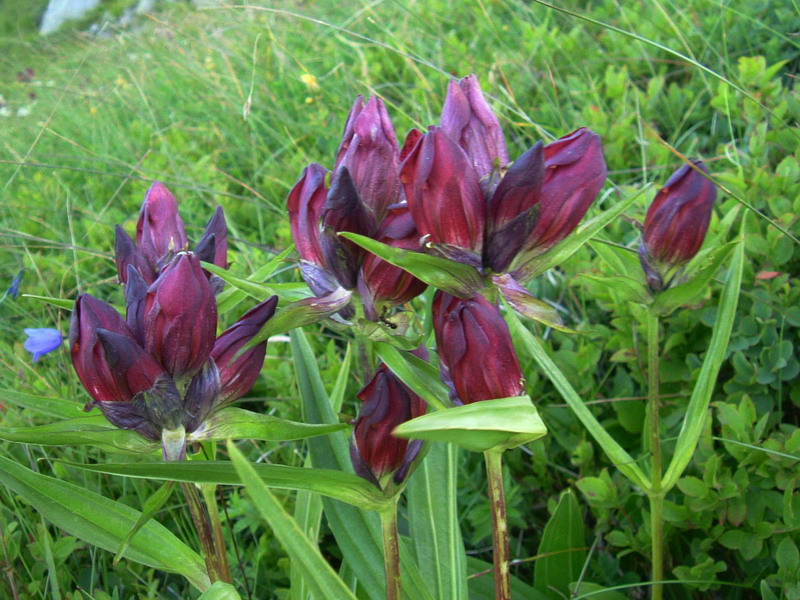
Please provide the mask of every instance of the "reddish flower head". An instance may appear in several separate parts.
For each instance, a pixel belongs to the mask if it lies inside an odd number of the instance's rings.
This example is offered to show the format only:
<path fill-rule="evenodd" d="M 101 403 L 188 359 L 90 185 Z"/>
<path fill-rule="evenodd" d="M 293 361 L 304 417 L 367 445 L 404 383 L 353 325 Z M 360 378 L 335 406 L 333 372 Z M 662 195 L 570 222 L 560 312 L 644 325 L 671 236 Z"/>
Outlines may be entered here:
<path fill-rule="evenodd" d="M 545 175 L 541 190 L 539 213 L 532 231 L 523 250 L 537 254 L 542 254 L 569 235 L 576 227 L 586 213 L 605 182 L 607 170 L 602 151 L 600 136 L 585 128 L 580 129 L 544 147 Z"/>
<path fill-rule="evenodd" d="M 399 151 L 395 132 L 383 101 L 376 97 L 371 97 L 365 105 L 360 95 L 356 100 L 346 123 L 343 140 L 337 153 L 335 171 L 344 166 L 348 169 L 360 198 L 370 209 L 378 220 L 382 219 L 386 212 L 388 206 L 397 202 L 400 194 L 400 184 L 398 176 L 399 164 Z"/>
<path fill-rule="evenodd" d="M 183 222 L 178 213 L 177 203 L 173 195 L 164 184 L 155 181 L 146 193 L 137 225 L 137 245 L 148 261 L 158 269 L 169 260 L 172 255 L 186 248 L 188 242 Z"/>
<path fill-rule="evenodd" d="M 131 397 L 126 389 L 120 387 L 106 358 L 106 353 L 96 331 L 102 329 L 132 338 L 132 332 L 118 312 L 111 306 L 87 294 L 81 294 L 77 299 L 72 313 L 69 336 L 71 356 L 75 370 L 81 382 L 91 396 L 98 402 L 129 401 Z"/>
<path fill-rule="evenodd" d="M 475 171 L 482 183 L 489 178 L 493 171 L 508 164 L 509 158 L 502 129 L 497 118 L 483 96 L 477 77 L 473 74 L 458 81 L 450 80 L 441 118 L 441 129 L 465 150 Z"/>
<path fill-rule="evenodd" d="M 320 245 L 320 219 L 327 196 L 328 190 L 325 184 L 325 177 L 328 172 L 325 168 L 315 162 L 304 169 L 300 178 L 289 193 L 288 200 L 288 208 L 291 228 L 293 237 L 298 253 L 302 259 L 318 266 L 325 266 Z"/>
<path fill-rule="evenodd" d="M 420 443 L 394 437 L 391 432 L 401 424 L 425 413 L 425 403 L 393 374 L 386 365 L 382 364 L 373 378 L 358 394 L 358 398 L 363 402 L 359 415 L 354 424 L 353 436 L 351 442 L 351 455 L 356 473 L 379 486 L 382 479 L 393 472 L 395 483 L 401 483 L 408 473 L 408 469 L 419 451 Z"/>
<path fill-rule="evenodd" d="M 647 213 L 644 226 L 644 245 L 649 256 L 658 263 L 674 266 L 687 262 L 697 254 L 703 243 L 709 224 L 716 195 L 716 187 L 713 182 L 697 170 L 709 173 L 703 161 L 696 160 L 692 162 L 696 169 L 687 164 L 680 167 L 657 194 Z"/>
<path fill-rule="evenodd" d="M 216 333 L 217 317 L 216 303 L 213 291 L 196 256 L 190 253 L 181 253 L 164 270 L 147 292 L 144 311 L 144 336 L 145 348 L 176 379 L 192 375 L 202 368 L 212 349 Z"/>
<path fill-rule="evenodd" d="M 491 399 L 518 396 L 524 394 L 524 381 L 508 328 L 498 308 L 479 295 L 465 300 L 437 291 L 433 305 L 433 324 L 440 360 L 446 368 L 458 398 L 464 404 Z"/>
<path fill-rule="evenodd" d="M 432 127 L 415 146 L 406 159 L 401 169 L 401 181 L 405 188 L 406 198 L 419 233 L 435 244 L 448 245 L 480 255 L 482 251 L 485 219 L 485 201 L 476 174 L 466 153 L 440 128 Z"/>
<path fill-rule="evenodd" d="M 248 392 L 255 382 L 263 364 L 267 345 L 267 340 L 252 347 L 236 358 L 237 353 L 259 332 L 267 321 L 274 315 L 278 300 L 278 296 L 273 296 L 246 313 L 233 325 L 217 338 L 211 354 L 219 373 L 220 387 L 219 402 L 234 401 Z"/>

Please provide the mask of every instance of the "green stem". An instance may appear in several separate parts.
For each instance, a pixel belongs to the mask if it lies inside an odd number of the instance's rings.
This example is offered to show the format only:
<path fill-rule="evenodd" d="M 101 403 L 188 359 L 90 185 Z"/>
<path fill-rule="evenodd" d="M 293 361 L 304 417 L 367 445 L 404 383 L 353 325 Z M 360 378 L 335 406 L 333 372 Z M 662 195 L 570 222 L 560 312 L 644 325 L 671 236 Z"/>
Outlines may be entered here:
<path fill-rule="evenodd" d="M 204 559 L 211 583 L 218 581 L 224 580 L 218 562 L 216 549 L 209 519 L 201 498 L 195 484 L 183 482 L 181 487 L 185 496 L 191 517 L 198 535 L 201 547 L 201 553 Z"/>
<path fill-rule="evenodd" d="M 492 516 L 493 532 L 493 544 L 495 595 L 496 600 L 511 600 L 509 561 L 508 531 L 503 483 L 502 464 L 502 452 L 489 450 L 484 453 L 486 465 Z"/>
<path fill-rule="evenodd" d="M 232 578 L 227 553 L 223 527 L 215 495 L 217 487 L 216 485 L 203 485 L 202 488 L 205 504 L 208 510 L 216 552 L 216 560 L 220 573 L 221 579 L 228 583 L 232 583 Z"/>
<path fill-rule="evenodd" d="M 181 483 L 181 487 L 185 496 L 191 517 L 200 540 L 201 550 L 211 582 L 222 581 L 231 582 L 229 570 L 227 568 L 227 579 L 225 579 L 226 569 L 220 565 L 223 561 L 227 566 L 227 557 L 221 561 L 216 550 L 213 533 L 208 514 L 196 486 L 191 483 Z M 162 455 L 164 460 L 175 462 L 185 460 L 185 452 L 186 448 L 184 427 L 180 426 L 173 430 L 163 429 L 162 434 Z M 224 554 L 224 544 L 221 550 Z"/>
<path fill-rule="evenodd" d="M 652 547 L 651 551 L 652 579 L 655 582 L 663 581 L 664 541 L 663 513 L 664 493 L 662 485 L 662 454 L 660 424 L 659 358 L 659 319 L 655 311 L 649 311 L 647 318 L 648 386 L 648 419 L 650 426 L 650 443 L 652 455 L 651 464 L 651 486 L 647 492 L 650 502 Z M 663 584 L 654 582 L 652 589 L 652 600 L 659 600 L 663 599 Z"/>
<path fill-rule="evenodd" d="M 386 584 L 386 600 L 401 600 L 401 588 L 399 542 L 397 527 L 397 502 L 395 499 L 388 508 L 380 512 L 383 536 L 385 570 Z"/>

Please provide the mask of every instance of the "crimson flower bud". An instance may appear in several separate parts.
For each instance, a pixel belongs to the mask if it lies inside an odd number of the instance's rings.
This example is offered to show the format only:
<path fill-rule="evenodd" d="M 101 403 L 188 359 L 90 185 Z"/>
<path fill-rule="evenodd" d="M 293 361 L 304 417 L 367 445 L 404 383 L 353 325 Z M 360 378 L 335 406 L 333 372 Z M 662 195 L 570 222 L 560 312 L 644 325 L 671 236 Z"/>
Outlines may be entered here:
<path fill-rule="evenodd" d="M 536 223 L 545 171 L 544 153 L 542 143 L 538 142 L 516 160 L 500 182 L 491 199 L 489 206 L 489 221 L 486 254 L 486 263 L 495 272 L 504 272 L 522 248 Z"/>
<path fill-rule="evenodd" d="M 188 242 L 183 222 L 178 213 L 177 203 L 173 195 L 164 184 L 156 181 L 151 186 L 145 196 L 137 226 L 137 245 L 148 261 L 158 269 L 164 264 L 169 261 L 172 255 L 186 248 Z"/>
<path fill-rule="evenodd" d="M 216 334 L 217 310 L 214 294 L 196 256 L 190 253 L 180 253 L 164 270 L 147 292 L 144 313 L 144 338 L 146 350 L 176 379 L 192 375 L 201 369 L 211 352 Z"/>
<path fill-rule="evenodd" d="M 374 235 L 375 225 L 375 218 L 361 200 L 347 166 L 341 166 L 333 179 L 321 216 L 323 228 L 320 245 L 325 263 L 343 287 L 350 290 L 356 287 L 357 275 L 364 253 L 363 249 L 352 242 L 336 235 L 340 232 L 350 232 L 370 236 Z"/>
<path fill-rule="evenodd" d="M 713 182 L 697 170 L 708 173 L 707 167 L 701 160 L 693 160 L 691 165 L 685 164 L 676 171 L 658 193 L 649 208 L 645 220 L 643 242 L 640 252 L 643 266 L 653 289 L 660 290 L 663 284 L 660 272 L 667 268 L 681 265 L 687 262 L 697 254 L 703 243 L 709 224 L 716 195 L 716 188 Z"/>
<path fill-rule="evenodd" d="M 491 399 L 518 396 L 524 394 L 524 380 L 508 327 L 498 308 L 478 294 L 469 299 L 462 299 L 437 291 L 433 304 L 433 324 L 440 360 L 446 367 L 459 400 L 465 404 Z"/>
<path fill-rule="evenodd" d="M 194 253 L 203 261 L 214 264 L 220 268 L 227 269 L 227 225 L 222 207 L 218 206 L 208 223 L 201 238 L 198 242 Z"/>
<path fill-rule="evenodd" d="M 288 200 L 288 208 L 291 228 L 293 237 L 298 253 L 302 259 L 318 266 L 325 266 L 320 245 L 320 219 L 327 196 L 328 191 L 325 182 L 325 177 L 328 171 L 319 164 L 313 163 L 305 168 L 300 178 L 289 193 Z"/>
<path fill-rule="evenodd" d="M 82 384 L 93 399 L 99 402 L 114 402 L 130 400 L 130 396 L 126 388 L 121 388 L 113 375 L 97 332 L 100 328 L 125 336 L 132 337 L 132 332 L 120 315 L 113 307 L 87 294 L 81 294 L 76 300 L 72 314 L 69 334 L 71 358 L 76 372 Z"/>
<path fill-rule="evenodd" d="M 356 100 L 347 121 L 342 143 L 337 154 L 336 171 L 343 167 L 347 167 L 362 203 L 369 207 L 378 220 L 382 219 L 389 205 L 398 202 L 400 191 L 400 184 L 398 176 L 399 164 L 399 151 L 394 129 L 383 102 L 378 97 L 371 97 L 365 105 L 360 95 Z"/>
<path fill-rule="evenodd" d="M 543 147 L 546 170 L 539 205 L 539 213 L 532 231 L 523 249 L 535 256 L 543 253 L 568 236 L 575 228 L 586 213 L 605 182 L 607 170 L 602 151 L 602 144 L 599 136 L 586 128 L 582 128 Z"/>
<path fill-rule="evenodd" d="M 139 271 L 131 265 L 128 265 L 128 278 L 125 287 L 126 317 L 126 321 L 134 337 L 139 344 L 143 346 L 144 342 L 146 297 L 149 286 L 141 275 Z"/>
<path fill-rule="evenodd" d="M 156 278 L 154 267 L 136 245 L 132 238 L 126 233 L 122 227 L 115 225 L 115 260 L 117 268 L 118 278 L 119 283 L 127 284 L 128 278 L 128 267 L 131 266 L 135 268 L 145 280 L 150 285 Z"/>
<path fill-rule="evenodd" d="M 129 336 L 111 332 L 101 328 L 97 330 L 97 335 L 101 342 L 113 377 L 123 395 L 123 399 L 131 403 L 132 410 L 102 410 L 111 423 L 125 429 L 140 429 L 142 420 L 160 428 L 173 429 L 179 426 L 183 419 L 183 409 L 180 394 L 174 382 L 167 374 L 159 363 Z M 105 403 L 100 403 L 100 408 L 104 409 Z"/>
<path fill-rule="evenodd" d="M 399 425 L 425 413 L 426 409 L 425 402 L 393 374 L 385 364 L 381 364 L 372 380 L 364 386 L 357 396 L 363 403 L 357 419 L 354 423 L 353 435 L 351 439 L 351 456 L 356 473 L 379 487 L 386 476 L 393 474 L 395 483 L 401 483 L 408 474 L 409 469 L 421 446 L 420 441 L 411 441 L 395 437 L 390 433 Z"/>
<path fill-rule="evenodd" d="M 237 357 L 237 353 L 253 338 L 274 315 L 278 301 L 278 296 L 273 296 L 246 313 L 233 325 L 217 338 L 210 356 L 215 363 L 219 373 L 220 389 L 219 402 L 226 402 L 236 400 L 248 392 L 255 382 L 263 364 L 267 345 L 267 340 L 250 348 Z"/>
<path fill-rule="evenodd" d="M 475 172 L 466 153 L 439 128 L 433 126 L 421 139 L 407 157 L 401 169 L 401 181 L 404 186 L 407 201 L 419 233 L 435 244 L 451 246 L 480 255 L 482 251 L 485 219 L 485 201 Z"/>
<path fill-rule="evenodd" d="M 370 253 L 365 258 L 359 275 L 358 290 L 362 300 L 367 318 L 374 321 L 378 319 L 384 306 L 395 306 L 406 303 L 422 293 L 427 286 L 408 272 L 385 261 Z M 420 251 L 419 236 L 407 206 L 403 206 L 391 211 L 381 225 L 376 238 L 381 242 L 393 247 Z"/>
<path fill-rule="evenodd" d="M 502 129 L 497 118 L 485 99 L 476 76 L 473 74 L 458 81 L 450 80 L 441 118 L 441 129 L 465 150 L 482 184 L 491 178 L 492 172 L 509 163 L 509 158 Z"/>

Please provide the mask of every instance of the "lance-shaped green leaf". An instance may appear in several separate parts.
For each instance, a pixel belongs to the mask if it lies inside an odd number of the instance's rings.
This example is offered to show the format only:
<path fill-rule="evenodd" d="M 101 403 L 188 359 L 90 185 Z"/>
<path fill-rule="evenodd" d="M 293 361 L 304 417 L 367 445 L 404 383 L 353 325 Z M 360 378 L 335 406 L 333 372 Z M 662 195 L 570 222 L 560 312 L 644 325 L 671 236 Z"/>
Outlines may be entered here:
<path fill-rule="evenodd" d="M 482 401 L 429 413 L 406 422 L 394 429 L 393 434 L 399 437 L 452 443 L 472 451 L 481 452 L 492 449 L 509 449 L 538 439 L 546 434 L 547 430 L 529 396 L 513 397 Z"/>
<path fill-rule="evenodd" d="M 349 304 L 353 293 L 341 287 L 329 294 L 319 297 L 310 297 L 287 305 L 278 310 L 272 318 L 267 321 L 261 330 L 244 348 L 249 348 L 266 340 L 271 336 L 289 331 L 293 329 L 321 321 L 331 316 Z"/>
<path fill-rule="evenodd" d="M 449 408 L 453 405 L 449 402 L 449 390 L 441 381 L 439 374 L 435 367 L 408 352 L 402 352 L 388 344 L 380 343 L 375 345 L 375 349 L 381 359 L 390 369 L 397 376 L 432 408 L 438 410 Z"/>
<path fill-rule="evenodd" d="M 600 276 L 587 273 L 580 273 L 581 277 L 603 285 L 621 296 L 623 300 L 647 305 L 653 302 L 653 298 L 642 280 L 621 275 L 604 275 Z"/>
<path fill-rule="evenodd" d="M 66 398 L 46 397 L 18 392 L 13 390 L 0 390 L 0 401 L 6 404 L 11 404 L 42 415 L 63 419 L 71 419 L 84 414 L 83 410 L 85 405 Z M 106 423 L 105 418 L 100 414 L 90 415 L 97 419 L 97 423 Z"/>
<path fill-rule="evenodd" d="M 253 281 L 235 276 L 226 270 L 211 263 L 201 262 L 202 267 L 216 275 L 239 291 L 242 292 L 260 302 L 274 295 L 278 295 L 282 304 L 286 302 L 293 302 L 310 296 L 310 292 L 304 284 L 296 283 L 276 283 L 270 284 Z M 238 304 L 239 300 L 231 305 Z"/>
<path fill-rule="evenodd" d="M 270 441 L 278 441 L 299 440 L 350 428 L 346 423 L 326 424 L 306 424 L 232 407 L 228 407 L 213 414 L 196 430 L 187 436 L 187 441 L 219 441 L 229 439 L 252 439 Z"/>
<path fill-rule="evenodd" d="M 392 247 L 365 236 L 346 232 L 342 232 L 338 234 L 355 243 L 389 263 L 405 270 L 424 282 L 448 293 L 463 298 L 469 298 L 484 287 L 483 279 L 478 271 L 472 266 L 419 252 Z"/>
<path fill-rule="evenodd" d="M 327 469 L 312 469 L 279 465 L 258 464 L 253 466 L 256 474 L 269 487 L 292 490 L 307 490 L 357 506 L 366 510 L 376 510 L 385 506 L 387 501 L 376 487 L 356 475 Z M 65 463 L 79 469 L 133 478 L 186 482 L 198 484 L 242 485 L 241 478 L 230 461 L 182 461 L 180 462 L 146 463 L 119 463 L 95 464 Z"/>
<path fill-rule="evenodd" d="M 563 241 L 542 255 L 524 264 L 520 269 L 523 273 L 517 279 L 526 281 L 563 262 L 578 250 L 609 223 L 627 210 L 650 186 L 645 186 L 642 190 L 630 197 L 619 202 L 611 208 L 587 221 L 581 225 Z M 516 266 L 512 264 L 512 270 L 516 270 Z"/>
<path fill-rule="evenodd" d="M 44 296 L 27 294 L 22 294 L 23 297 L 36 299 L 59 308 L 69 310 L 69 311 L 73 310 L 74 305 L 74 301 L 72 300 Z"/>
<path fill-rule="evenodd" d="M 596 238 L 589 242 L 589 245 L 611 269 L 611 273 L 639 280 L 644 284 L 644 276 L 637 250 L 603 239 Z"/>
<path fill-rule="evenodd" d="M 247 277 L 244 281 L 258 283 L 266 281 L 286 259 L 294 249 L 294 245 L 292 244 L 282 252 L 278 254 Z M 217 296 L 218 313 L 223 314 L 234 308 L 244 300 L 249 294 L 232 283 Z M 282 294 L 276 291 L 266 295 L 262 300 L 272 295 L 276 294 L 283 298 Z M 227 275 L 229 271 L 222 269 Z M 300 298 L 292 298 L 295 300 Z"/>
<path fill-rule="evenodd" d="M 122 542 L 141 516 L 139 511 L 75 485 L 34 472 L 4 457 L 0 457 L 0 482 L 31 505 L 44 518 L 67 533 L 110 552 L 116 552 Z M 194 552 L 164 527 L 153 520 L 146 523 L 132 539 L 125 558 L 163 571 L 181 574 L 201 592 L 210 586 L 204 563 L 200 556 Z"/>
<path fill-rule="evenodd" d="M 337 545 L 358 579 L 360 588 L 371 600 L 383 600 L 386 595 L 381 532 L 379 520 L 376 514 L 368 513 L 351 506 L 325 498 L 323 502 L 325 517 L 337 541 Z M 303 332 L 295 329 L 290 334 L 292 342 L 292 351 L 303 408 L 304 421 L 318 423 L 333 423 L 339 421 L 322 382 L 314 355 Z M 319 467 L 352 471 L 348 439 L 343 433 L 339 432 L 326 436 L 311 438 L 307 442 L 313 464 Z M 422 577 L 406 545 L 401 538 L 400 551 L 404 598 L 408 600 L 432 600 L 427 583 Z"/>
<path fill-rule="evenodd" d="M 667 491 L 675 485 L 690 461 L 702 432 L 706 414 L 720 368 L 724 360 L 735 318 L 741 286 L 744 263 L 744 244 L 739 242 L 735 252 L 726 283 L 723 287 L 711 340 L 689 402 L 675 449 L 674 455 L 664 476 L 662 484 L 663 489 Z"/>
<path fill-rule="evenodd" d="M 702 296 L 708 289 L 711 282 L 723 264 L 729 257 L 738 242 L 731 242 L 716 249 L 710 257 L 707 265 L 692 274 L 688 274 L 688 281 L 673 286 L 657 295 L 653 307 L 661 317 L 667 316 L 682 305 L 690 304 Z"/>
<path fill-rule="evenodd" d="M 555 308 L 533 296 L 529 291 L 516 281 L 512 275 L 508 274 L 494 276 L 492 280 L 510 306 L 524 316 L 542 323 L 547 326 L 568 333 L 579 333 L 576 331 L 565 327 L 561 318 Z"/>
<path fill-rule="evenodd" d="M 198 600 L 241 600 L 241 597 L 232 585 L 221 581 L 217 581 L 198 598 Z"/>
<path fill-rule="evenodd" d="M 355 596 L 338 576 L 320 553 L 319 549 L 308 539 L 295 521 L 260 478 L 253 467 L 235 446 L 233 442 L 229 440 L 227 447 L 234 465 L 253 502 L 261 515 L 267 522 L 275 536 L 289 555 L 290 559 L 299 566 L 307 584 L 317 599 L 324 600 L 357 600 Z"/>
<path fill-rule="evenodd" d="M 136 534 L 164 505 L 171 496 L 175 485 L 173 481 L 168 481 L 161 486 L 158 490 L 146 499 L 143 506 L 143 510 L 140 517 L 122 541 L 119 548 L 116 553 L 113 561 L 115 565 L 122 559 L 129 546 L 132 539 Z"/>
<path fill-rule="evenodd" d="M 69 445 L 92 445 L 111 452 L 127 454 L 149 454 L 161 448 L 159 444 L 146 439 L 134 431 L 118 429 L 104 421 L 100 421 L 94 416 L 88 416 L 41 426 L 13 428 L 0 428 L 0 440 L 20 443 L 56 446 Z"/>
<path fill-rule="evenodd" d="M 506 316 L 512 335 L 518 341 L 519 347 L 523 348 L 534 358 L 541 369 L 554 385 L 574 413 L 598 443 L 606 454 L 623 474 L 636 485 L 644 489 L 649 489 L 650 484 L 649 480 L 634 460 L 606 430 L 601 425 L 571 385 L 564 374 L 548 355 L 538 339 L 526 328 L 522 324 L 513 311 L 507 311 Z"/>
<path fill-rule="evenodd" d="M 538 550 L 539 557 L 534 566 L 534 585 L 537 590 L 551 600 L 557 600 L 569 595 L 569 583 L 579 580 L 587 555 L 585 528 L 579 505 L 571 489 L 563 493 L 553 514 L 546 524 Z"/>

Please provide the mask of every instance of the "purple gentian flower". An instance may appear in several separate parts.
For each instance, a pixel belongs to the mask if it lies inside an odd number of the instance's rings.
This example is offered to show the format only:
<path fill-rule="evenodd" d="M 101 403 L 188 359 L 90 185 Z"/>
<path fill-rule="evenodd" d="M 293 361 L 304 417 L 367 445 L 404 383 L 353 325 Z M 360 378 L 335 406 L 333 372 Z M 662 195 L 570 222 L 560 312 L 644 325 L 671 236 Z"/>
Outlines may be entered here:
<path fill-rule="evenodd" d="M 45 328 L 26 328 L 24 331 L 28 337 L 23 345 L 25 349 L 33 354 L 33 362 L 36 363 L 40 356 L 55 350 L 59 348 L 62 344 L 62 336 L 61 332 L 55 329 Z"/>

